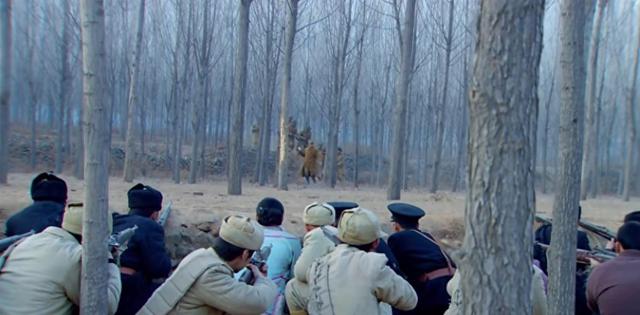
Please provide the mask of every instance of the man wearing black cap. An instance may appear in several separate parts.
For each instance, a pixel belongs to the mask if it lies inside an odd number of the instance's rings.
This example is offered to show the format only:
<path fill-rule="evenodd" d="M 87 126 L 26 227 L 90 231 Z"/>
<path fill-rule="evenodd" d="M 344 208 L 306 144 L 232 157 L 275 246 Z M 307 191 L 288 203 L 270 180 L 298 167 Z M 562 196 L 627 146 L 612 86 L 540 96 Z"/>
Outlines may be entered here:
<path fill-rule="evenodd" d="M 375 252 L 383 254 L 387 257 L 387 265 L 398 274 L 402 276 L 402 273 L 396 258 L 389 247 L 388 243 L 384 239 L 380 238 L 379 243 Z M 357 203 L 353 202 L 343 201 L 335 201 L 327 203 L 335 209 L 335 221 L 334 226 L 337 227 L 343 211 L 360 207 Z"/>
<path fill-rule="evenodd" d="M 395 314 L 402 314 L 441 315 L 448 309 L 450 297 L 446 290 L 447 284 L 455 272 L 455 267 L 452 261 L 430 234 L 419 230 L 419 219 L 426 214 L 423 210 L 413 205 L 402 203 L 393 203 L 387 206 L 391 214 L 395 233 L 388 238 L 389 247 L 399 262 L 400 268 L 406 276 L 418 295 L 418 305 L 414 310 L 407 312 L 396 311 Z"/>
<path fill-rule="evenodd" d="M 7 221 L 5 233 L 7 237 L 26 233 L 32 230 L 38 233 L 50 226 L 60 227 L 62 222 L 62 218 L 67 199 L 67 186 L 64 180 L 50 173 L 41 173 L 34 178 L 31 185 L 31 196 L 34 202 L 33 204 L 10 217 Z"/>
<path fill-rule="evenodd" d="M 120 260 L 121 266 L 120 270 L 122 279 L 122 294 L 118 308 L 117 314 L 123 315 L 128 314 L 135 314 L 144 304 L 159 285 L 151 280 L 167 278 L 171 270 L 171 261 L 165 249 L 164 229 L 156 222 L 162 207 L 162 194 L 152 187 L 141 184 L 137 184 L 128 191 L 128 203 L 130 210 L 128 214 L 124 215 L 114 214 L 114 234 L 137 225 L 136 234 L 128 241 L 128 247 L 122 254 Z"/>

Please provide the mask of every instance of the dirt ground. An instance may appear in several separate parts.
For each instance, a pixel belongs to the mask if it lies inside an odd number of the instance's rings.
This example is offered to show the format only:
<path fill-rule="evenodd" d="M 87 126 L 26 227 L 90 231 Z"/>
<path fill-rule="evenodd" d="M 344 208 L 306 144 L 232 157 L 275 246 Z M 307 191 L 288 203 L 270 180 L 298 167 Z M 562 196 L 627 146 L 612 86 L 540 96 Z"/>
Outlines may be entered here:
<path fill-rule="evenodd" d="M 355 189 L 351 186 L 339 186 L 335 189 L 331 189 L 320 183 L 307 187 L 297 184 L 290 184 L 290 191 L 280 191 L 270 186 L 261 187 L 245 182 L 242 196 L 229 196 L 226 192 L 226 182 L 220 181 L 195 184 L 173 184 L 170 179 L 150 178 L 142 178 L 137 181 L 156 187 L 163 192 L 165 201 L 172 201 L 174 206 L 168 226 L 191 225 L 203 222 L 217 222 L 226 215 L 233 213 L 243 213 L 254 217 L 255 205 L 264 197 L 270 196 L 280 199 L 285 206 L 285 227 L 294 234 L 302 235 L 303 231 L 301 216 L 302 210 L 307 204 L 316 201 L 350 200 L 376 212 L 388 231 L 390 216 L 386 209 L 386 192 L 383 188 L 369 187 Z M 421 228 L 434 232 L 439 237 L 455 240 L 462 239 L 465 193 L 444 192 L 431 194 L 421 190 L 413 190 L 402 194 L 403 201 L 417 205 L 426 210 L 427 214 L 421 221 Z M 623 202 L 617 197 L 605 196 L 583 202 L 583 218 L 616 229 L 620 224 L 625 213 L 640 208 L 640 198 L 635 198 L 628 202 Z M 29 186 L 34 173 L 12 173 L 9 177 L 9 184 L 0 186 L 0 232 L 4 233 L 4 220 L 30 203 Z M 110 177 L 109 206 L 113 211 L 122 212 L 126 211 L 126 192 L 133 185 L 123 182 L 122 178 Z M 70 176 L 63 175 L 69 186 L 69 202 L 81 201 L 84 183 Z M 550 215 L 553 199 L 552 195 L 537 194 L 537 212 Z"/>

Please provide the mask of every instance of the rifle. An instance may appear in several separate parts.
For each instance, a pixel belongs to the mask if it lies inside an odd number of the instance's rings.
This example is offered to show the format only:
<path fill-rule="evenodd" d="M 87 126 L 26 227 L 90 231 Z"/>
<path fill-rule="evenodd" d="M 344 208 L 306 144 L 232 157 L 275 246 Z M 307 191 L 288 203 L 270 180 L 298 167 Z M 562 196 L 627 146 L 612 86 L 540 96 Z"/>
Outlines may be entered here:
<path fill-rule="evenodd" d="M 27 237 L 32 235 L 36 233 L 35 232 L 34 230 L 29 231 L 29 232 L 5 238 L 0 240 L 0 253 L 3 252 L 8 249 L 11 245 L 20 240 Z"/>
<path fill-rule="evenodd" d="M 598 248 L 590 251 L 581 249 L 576 249 L 576 253 L 577 263 L 589 265 L 590 264 L 589 259 L 592 259 L 600 263 L 603 263 L 610 260 L 615 258 L 617 255 L 616 253 L 603 249 Z M 538 242 L 534 243 L 542 248 L 546 251 L 549 249 L 550 245 L 545 244 Z"/>
<path fill-rule="evenodd" d="M 266 262 L 270 254 L 272 247 L 271 243 L 270 245 L 263 247 L 258 251 L 255 252 L 251 259 L 250 263 L 261 269 L 266 265 Z M 252 282 L 255 277 L 251 270 L 247 269 L 239 278 L 240 281 L 248 284 Z"/>
<path fill-rule="evenodd" d="M 597 225 L 587 221 L 581 220 L 580 220 L 578 224 L 579 226 L 588 231 L 607 240 L 608 241 L 615 238 L 616 236 L 614 232 L 607 228 L 603 226 Z"/>
<path fill-rule="evenodd" d="M 113 253 L 114 251 L 118 251 L 117 257 L 118 260 L 120 256 L 127 248 L 128 241 L 132 238 L 139 226 L 135 225 L 131 227 L 114 234 L 111 234 L 108 241 L 109 251 Z"/>
<path fill-rule="evenodd" d="M 157 222 L 162 226 L 164 227 L 165 226 L 171 211 L 172 202 L 170 200 L 169 202 L 161 212 Z"/>

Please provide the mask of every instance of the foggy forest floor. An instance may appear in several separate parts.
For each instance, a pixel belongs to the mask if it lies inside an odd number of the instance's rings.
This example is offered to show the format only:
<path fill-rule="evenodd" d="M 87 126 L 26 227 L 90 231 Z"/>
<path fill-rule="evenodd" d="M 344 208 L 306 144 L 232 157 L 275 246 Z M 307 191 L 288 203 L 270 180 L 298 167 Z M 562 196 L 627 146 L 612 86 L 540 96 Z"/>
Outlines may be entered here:
<path fill-rule="evenodd" d="M 270 196 L 280 199 L 285 207 L 285 228 L 296 235 L 303 235 L 302 211 L 307 204 L 316 201 L 326 201 L 345 200 L 354 201 L 378 214 L 385 230 L 389 232 L 389 213 L 386 209 L 386 190 L 378 187 L 362 187 L 354 190 L 351 183 L 338 185 L 334 190 L 321 183 L 305 187 L 296 183 L 289 184 L 289 191 L 279 191 L 270 185 L 262 187 L 248 182 L 243 182 L 243 194 L 239 196 L 229 196 L 226 192 L 227 188 L 226 181 L 212 181 L 195 184 L 176 184 L 167 178 L 139 178 L 133 183 L 126 183 L 119 177 L 111 177 L 109 189 L 109 208 L 117 212 L 125 212 L 127 208 L 126 192 L 134 183 L 142 182 L 162 190 L 165 203 L 169 201 L 173 203 L 168 229 L 180 225 L 193 225 L 203 222 L 218 222 L 228 214 L 242 213 L 255 218 L 255 205 L 264 197 Z M 423 190 L 415 189 L 402 194 L 402 201 L 414 204 L 426 210 L 427 214 L 421 221 L 421 228 L 434 233 L 437 237 L 445 239 L 445 243 L 458 247 L 463 236 L 463 218 L 465 202 L 465 193 L 442 192 L 431 194 Z M 614 196 L 602 196 L 597 199 L 593 199 L 582 202 L 584 219 L 615 229 L 619 227 L 624 215 L 630 211 L 640 209 L 640 198 L 634 198 L 629 202 L 625 202 Z M 30 183 L 35 173 L 10 173 L 8 185 L 0 185 L 0 233 L 4 233 L 6 218 L 31 203 L 29 192 Z M 78 202 L 82 200 L 83 182 L 63 173 L 69 188 L 69 202 Z M 550 215 L 554 195 L 537 193 L 536 200 L 538 213 Z"/>

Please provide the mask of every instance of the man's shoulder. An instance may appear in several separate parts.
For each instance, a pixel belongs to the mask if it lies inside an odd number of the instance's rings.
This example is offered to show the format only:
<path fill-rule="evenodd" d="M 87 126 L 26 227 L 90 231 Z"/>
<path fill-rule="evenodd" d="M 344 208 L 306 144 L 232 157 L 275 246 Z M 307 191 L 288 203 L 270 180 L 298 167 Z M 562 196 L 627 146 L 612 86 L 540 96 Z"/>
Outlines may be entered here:
<path fill-rule="evenodd" d="M 123 214 L 114 214 L 113 222 L 114 228 L 114 232 L 118 232 L 131 227 L 137 225 L 141 231 L 163 231 L 163 228 L 155 221 L 150 218 L 142 216 L 137 215 Z"/>

